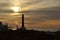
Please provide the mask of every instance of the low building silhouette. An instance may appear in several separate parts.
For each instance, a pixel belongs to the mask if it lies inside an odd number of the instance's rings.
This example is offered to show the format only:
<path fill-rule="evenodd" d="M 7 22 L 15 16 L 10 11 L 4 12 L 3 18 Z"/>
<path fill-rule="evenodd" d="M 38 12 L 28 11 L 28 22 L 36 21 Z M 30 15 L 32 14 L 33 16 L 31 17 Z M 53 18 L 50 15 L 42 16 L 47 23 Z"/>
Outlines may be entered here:
<path fill-rule="evenodd" d="M 8 24 L 5 25 L 3 24 L 2 23 L 0 20 L 0 31 L 8 31 L 9 29 L 8 28 Z M 18 32 L 19 30 L 24 31 L 26 30 L 24 26 L 24 14 L 22 14 L 22 24 L 21 28 L 18 28 L 18 24 L 17 27 Z"/>
<path fill-rule="evenodd" d="M 3 22 L 0 22 L 0 31 L 7 31 L 8 29 L 8 25 L 7 24 L 5 25 L 1 23 Z"/>

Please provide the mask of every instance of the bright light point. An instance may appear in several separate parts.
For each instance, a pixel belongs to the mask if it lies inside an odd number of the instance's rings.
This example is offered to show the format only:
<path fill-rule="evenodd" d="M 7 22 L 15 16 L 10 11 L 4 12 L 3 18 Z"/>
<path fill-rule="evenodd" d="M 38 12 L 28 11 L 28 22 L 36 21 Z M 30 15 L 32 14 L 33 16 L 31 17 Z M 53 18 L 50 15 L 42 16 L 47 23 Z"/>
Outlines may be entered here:
<path fill-rule="evenodd" d="M 18 6 L 14 6 L 11 8 L 15 13 L 16 11 L 16 13 L 20 11 L 20 8 Z"/>
<path fill-rule="evenodd" d="M 16 30 L 16 28 L 11 29 L 14 30 Z"/>

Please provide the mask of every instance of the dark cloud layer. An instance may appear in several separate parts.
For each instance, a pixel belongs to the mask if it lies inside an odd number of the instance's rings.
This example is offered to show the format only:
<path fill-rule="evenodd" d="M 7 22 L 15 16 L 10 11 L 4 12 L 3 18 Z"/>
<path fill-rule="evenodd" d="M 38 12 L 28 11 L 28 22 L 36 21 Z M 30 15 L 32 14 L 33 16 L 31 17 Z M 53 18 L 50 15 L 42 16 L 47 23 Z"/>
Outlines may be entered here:
<path fill-rule="evenodd" d="M 15 13 L 11 10 L 6 10 L 0 9 L 0 12 L 7 13 Z"/>
<path fill-rule="evenodd" d="M 39 8 L 38 10 L 29 10 L 29 11 L 24 11 L 22 13 L 30 13 L 31 14 L 34 15 L 32 16 L 34 20 L 36 19 L 36 20 L 42 19 L 42 18 L 46 20 L 60 20 L 60 7 L 52 7 L 52 8 L 46 8 L 41 10 Z M 35 19 L 34 18 L 33 16 L 35 16 Z M 41 17 L 41 15 L 43 16 Z M 40 15 L 40 16 L 39 16 Z M 46 15 L 46 16 L 45 15 Z"/>
<path fill-rule="evenodd" d="M 0 7 L 5 7 L 6 5 L 6 7 L 10 4 L 6 3 L 0 3 Z"/>
<path fill-rule="evenodd" d="M 23 7 L 30 6 L 37 4 L 41 2 L 41 0 L 34 0 L 29 2 L 23 3 L 22 4 L 21 6 Z"/>

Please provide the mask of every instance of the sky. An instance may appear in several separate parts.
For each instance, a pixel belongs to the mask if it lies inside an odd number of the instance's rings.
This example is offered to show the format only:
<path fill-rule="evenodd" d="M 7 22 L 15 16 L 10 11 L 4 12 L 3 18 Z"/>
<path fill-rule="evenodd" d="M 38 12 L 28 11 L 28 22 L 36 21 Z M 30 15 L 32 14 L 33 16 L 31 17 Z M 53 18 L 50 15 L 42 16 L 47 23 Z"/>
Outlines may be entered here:
<path fill-rule="evenodd" d="M 13 22 L 13 26 L 15 26 L 15 24 L 21 24 L 21 14 L 24 13 L 25 15 L 25 27 L 27 28 L 36 29 L 34 30 L 38 29 L 37 30 L 43 29 L 48 30 L 53 30 L 53 28 L 55 32 L 55 30 L 59 30 L 60 28 L 60 0 L 0 0 L 0 20 L 4 22 L 5 24 L 6 22 L 10 24 L 8 25 L 12 25 L 12 21 Z M 20 8 L 19 12 L 21 13 L 14 13 L 12 9 L 11 11 L 11 7 L 14 7 L 12 6 L 16 6 L 20 7 Z"/>

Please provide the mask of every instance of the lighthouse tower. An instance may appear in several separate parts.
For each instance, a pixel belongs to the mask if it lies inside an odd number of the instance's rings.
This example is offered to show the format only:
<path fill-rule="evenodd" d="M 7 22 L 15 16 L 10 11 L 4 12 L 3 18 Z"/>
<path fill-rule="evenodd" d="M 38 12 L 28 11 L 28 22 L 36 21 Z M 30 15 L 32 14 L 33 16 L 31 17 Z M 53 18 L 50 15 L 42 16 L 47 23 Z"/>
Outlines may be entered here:
<path fill-rule="evenodd" d="M 22 25 L 21 30 L 24 31 L 25 30 L 24 23 L 24 14 L 22 14 Z"/>

